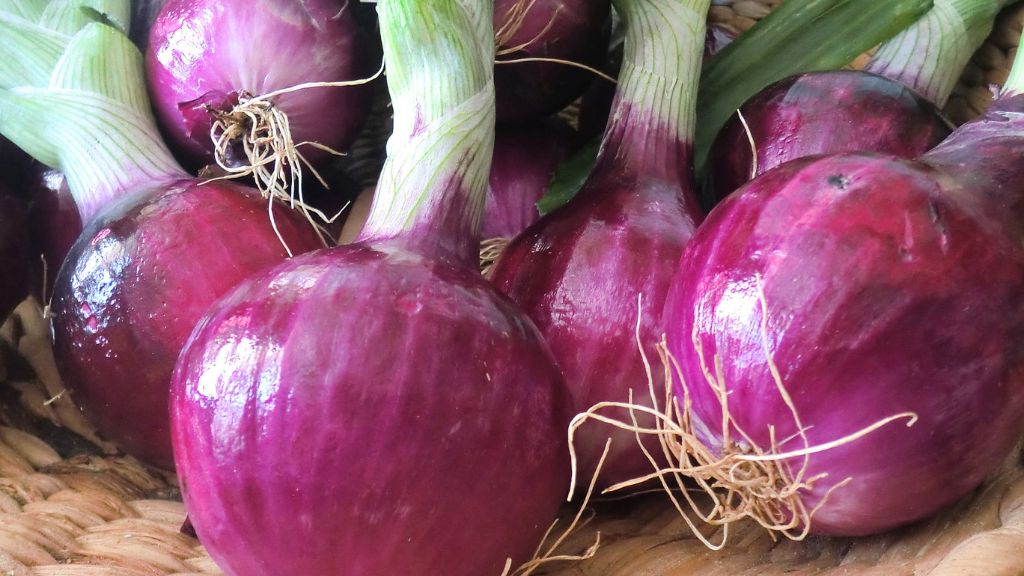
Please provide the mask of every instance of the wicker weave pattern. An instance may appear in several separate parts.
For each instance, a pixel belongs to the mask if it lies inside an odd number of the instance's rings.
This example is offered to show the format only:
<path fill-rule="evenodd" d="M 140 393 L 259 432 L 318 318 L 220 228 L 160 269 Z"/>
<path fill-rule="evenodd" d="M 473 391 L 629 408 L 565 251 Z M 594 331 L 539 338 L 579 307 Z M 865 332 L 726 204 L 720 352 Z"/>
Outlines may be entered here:
<path fill-rule="evenodd" d="M 0 573 L 11 576 L 138 576 L 204 574 L 222 574 L 195 539 L 183 535 L 178 531 L 185 518 L 184 506 L 175 499 L 178 493 L 170 484 L 132 459 L 80 456 L 64 460 L 47 444 L 32 435 L 10 428 L 0 428 Z"/>

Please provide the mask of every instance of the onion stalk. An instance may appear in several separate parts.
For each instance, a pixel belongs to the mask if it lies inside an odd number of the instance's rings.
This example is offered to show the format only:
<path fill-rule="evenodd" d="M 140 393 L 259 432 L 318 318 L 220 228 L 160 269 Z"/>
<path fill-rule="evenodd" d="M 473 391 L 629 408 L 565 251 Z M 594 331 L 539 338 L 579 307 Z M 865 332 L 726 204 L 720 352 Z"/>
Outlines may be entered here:
<path fill-rule="evenodd" d="M 703 216 L 696 200 L 692 161 L 692 150 L 697 82 L 703 57 L 705 21 L 710 4 L 709 0 L 617 0 L 614 4 L 625 25 L 624 54 L 613 111 L 603 139 L 596 166 L 577 197 L 528 228 L 508 246 L 492 271 L 494 284 L 528 312 L 543 332 L 566 376 L 577 413 L 601 401 L 626 401 L 643 366 L 632 335 L 619 329 L 636 321 L 635 294 L 645 294 L 640 330 L 643 346 L 653 346 L 662 330 L 660 313 L 672 274 L 672 267 Z M 650 469 L 650 463 L 636 450 L 632 433 L 615 436 L 600 485 L 607 485 Z M 574 438 L 584 477 L 594 473 L 609 430 L 601 425 L 581 429 Z"/>
<path fill-rule="evenodd" d="M 260 576 L 286 573 L 367 575 L 386 574 L 475 576 L 500 573 L 508 557 L 517 564 L 528 558 L 558 509 L 567 478 L 564 427 L 568 414 L 563 380 L 547 346 L 530 320 L 480 276 L 477 266 L 480 225 L 494 140 L 495 106 L 493 75 L 494 45 L 490 3 L 473 0 L 383 0 L 377 4 L 395 118 L 389 153 L 366 224 L 355 243 L 294 259 L 242 285 L 217 304 L 194 331 L 176 369 L 172 408 L 176 457 L 193 526 L 216 561 L 230 576 Z"/>
<path fill-rule="evenodd" d="M 63 172 L 85 228 L 56 276 L 52 305 L 56 356 L 62 375 L 74 399 L 94 421 L 102 434 L 142 460 L 164 467 L 172 466 L 167 393 L 175 360 L 194 323 L 215 299 L 247 276 L 285 258 L 289 249 L 299 253 L 322 245 L 314 230 L 292 213 L 261 198 L 255 190 L 224 182 L 206 183 L 192 179 L 175 160 L 159 136 L 144 82 L 142 55 L 124 34 L 129 11 L 127 1 L 93 0 L 85 2 L 50 2 L 30 20 L 11 12 L 0 12 L 0 132 L 42 163 Z"/>

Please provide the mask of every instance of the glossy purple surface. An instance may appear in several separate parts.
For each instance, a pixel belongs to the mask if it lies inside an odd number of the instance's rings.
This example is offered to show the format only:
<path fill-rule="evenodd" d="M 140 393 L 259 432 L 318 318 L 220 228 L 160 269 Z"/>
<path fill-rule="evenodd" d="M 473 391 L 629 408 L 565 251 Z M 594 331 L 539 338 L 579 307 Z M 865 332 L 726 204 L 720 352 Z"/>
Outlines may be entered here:
<path fill-rule="evenodd" d="M 475 269 L 425 257 L 392 244 L 359 244 L 298 257 L 244 284 L 219 303 L 192 336 L 175 373 L 172 420 L 178 468 L 194 527 L 214 558 L 229 576 L 304 574 L 460 576 L 500 575 L 506 556 L 517 564 L 530 555 L 557 511 L 568 481 L 565 441 L 566 401 L 562 378 L 536 329 L 511 302 L 497 294 Z"/>
<path fill-rule="evenodd" d="M 27 218 L 31 197 L 30 190 L 31 174 L 28 157 L 4 137 L 0 135 L 0 325 L 21 300 L 28 296 L 34 274 Z"/>
<path fill-rule="evenodd" d="M 649 354 L 660 337 L 662 304 L 682 249 L 702 217 L 693 195 L 689 144 L 673 140 L 664 126 L 631 111 L 627 105 L 620 110 L 620 123 L 605 140 L 605 155 L 583 189 L 571 202 L 541 219 L 513 241 L 496 264 L 491 281 L 529 314 L 543 333 L 564 372 L 578 413 L 602 401 L 626 401 L 631 387 L 638 400 L 647 397 L 647 384 L 634 332 L 638 316 L 638 295 L 643 295 L 641 339 Z M 602 471 L 600 485 L 605 486 L 649 472 L 650 465 L 636 446 L 635 435 L 593 422 L 581 428 L 576 438 L 583 482 L 588 481 L 609 435 L 613 435 L 613 448 Z M 624 410 L 616 416 L 629 420 Z"/>
<path fill-rule="evenodd" d="M 687 247 L 665 308 L 669 345 L 684 374 L 696 419 L 707 424 L 703 440 L 721 451 L 721 406 L 704 378 L 694 339 L 702 346 L 704 366 L 720 357 L 731 413 L 738 425 L 761 447 L 770 447 L 769 426 L 780 440 L 795 434 L 797 428 L 770 375 L 767 348 L 795 405 L 811 446 L 831 442 L 897 413 L 914 411 L 921 419 L 911 428 L 897 422 L 851 443 L 810 456 L 807 476 L 828 473 L 804 496 L 805 505 L 815 508 L 829 488 L 849 477 L 852 481 L 832 494 L 810 522 L 813 533 L 863 536 L 924 518 L 972 490 L 1000 464 L 1024 433 L 1024 254 L 1019 235 L 1006 226 L 1005 207 L 956 173 L 941 173 L 927 165 L 889 156 L 851 153 L 791 162 L 747 184 L 715 209 Z M 768 314 L 762 319 L 757 277 L 761 277 Z M 799 439 L 781 444 L 783 450 L 803 448 Z M 803 462 L 790 460 L 794 471 Z"/>
<path fill-rule="evenodd" d="M 533 57 L 560 59 L 599 68 L 607 55 L 611 0 L 498 0 L 494 1 L 494 27 L 497 33 L 507 25 L 516 5 L 529 7 L 521 23 L 507 39 L 498 46 L 498 61 Z M 581 95 L 594 77 L 592 72 L 560 63 L 532 62 L 497 65 L 495 71 L 498 122 L 517 122 L 533 120 L 559 111 Z M 505 54 L 499 52 L 524 45 L 522 49 Z"/>
<path fill-rule="evenodd" d="M 788 78 L 767 88 L 743 105 L 740 110 L 750 131 L 749 136 L 738 116 L 734 114 L 716 139 L 711 152 L 709 167 L 715 201 L 720 200 L 756 175 L 762 174 L 787 161 L 812 155 L 859 151 L 885 153 L 905 158 L 917 157 L 941 142 L 950 132 L 950 127 L 933 105 L 902 84 L 884 77 L 863 72 L 843 70 L 802 74 Z"/>
<path fill-rule="evenodd" d="M 210 93 L 260 95 L 307 82 L 327 82 L 358 79 L 370 75 L 380 63 L 353 17 L 354 3 L 335 0 L 257 0 L 246 3 L 227 3 L 214 0 L 170 0 L 165 3 L 150 32 L 146 61 L 148 81 L 154 107 L 169 141 L 193 166 L 212 163 L 212 145 L 209 135 L 210 119 L 200 114 L 182 113 L 179 105 L 202 98 Z M 306 89 L 276 97 L 273 102 L 287 115 L 294 142 L 313 141 L 343 151 L 356 136 L 369 110 L 369 91 L 367 86 Z M 312 159 L 328 157 L 308 147 L 301 151 Z"/>
<path fill-rule="evenodd" d="M 270 225 L 267 204 L 254 190 L 223 181 L 202 185 L 187 180 L 138 194 L 110 207 L 88 226 L 71 251 L 56 280 L 53 300 L 56 355 L 61 372 L 78 405 L 84 409 L 103 435 L 119 444 L 126 452 L 157 466 L 173 466 L 168 415 L 168 391 L 174 364 L 188 335 L 213 302 L 242 280 L 283 260 L 287 254 Z M 301 253 L 321 246 L 310 225 L 282 209 L 275 209 L 276 225 L 294 253 Z"/>
<path fill-rule="evenodd" d="M 514 237 L 540 217 L 536 204 L 547 192 L 553 175 L 559 164 L 567 158 L 571 152 L 576 134 L 562 119 L 552 118 L 536 124 L 522 127 L 503 126 L 497 132 L 481 232 L 482 238 Z"/>

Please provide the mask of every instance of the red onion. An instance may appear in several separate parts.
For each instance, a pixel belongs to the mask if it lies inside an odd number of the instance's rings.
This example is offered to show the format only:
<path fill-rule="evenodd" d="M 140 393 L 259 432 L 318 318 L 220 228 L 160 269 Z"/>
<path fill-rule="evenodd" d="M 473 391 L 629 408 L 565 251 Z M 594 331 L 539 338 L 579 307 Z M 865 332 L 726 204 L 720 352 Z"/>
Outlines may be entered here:
<path fill-rule="evenodd" d="M 546 192 L 556 169 L 560 163 L 566 159 L 575 143 L 575 133 L 563 120 L 552 118 L 534 125 L 518 127 L 503 126 L 497 132 L 482 227 L 482 238 L 513 238 L 540 217 L 536 204 Z"/>
<path fill-rule="evenodd" d="M 53 298 L 55 351 L 62 374 L 75 398 L 101 433 L 138 458 L 166 468 L 173 466 L 168 413 L 168 385 L 178 355 L 192 329 L 214 301 L 247 277 L 286 258 L 288 254 L 268 220 L 266 204 L 255 190 L 226 182 L 201 185 L 195 180 L 186 180 L 161 185 L 136 200 L 125 202 L 93 219 L 71 251 L 55 282 Z M 275 225 L 289 248 L 298 254 L 322 246 L 306 222 L 275 206 Z"/>
<path fill-rule="evenodd" d="M 950 123 L 939 114 L 972 54 L 988 35 L 1003 0 L 951 0 L 930 10 L 918 22 L 883 45 L 864 71 L 827 71 L 798 75 L 774 84 L 743 105 L 739 114 L 733 115 L 715 141 L 709 166 L 715 201 L 754 177 L 790 160 L 811 155 L 855 151 L 875 151 L 912 159 L 940 143 L 950 132 Z"/>
<path fill-rule="evenodd" d="M 796 492 L 796 500 L 761 501 L 761 506 L 778 507 L 774 520 L 819 534 L 864 535 L 920 520 L 966 494 L 997 468 L 1024 433 L 1024 255 L 1019 188 L 1005 186 L 1024 177 L 1019 159 L 1024 152 L 1024 96 L 1020 96 L 1024 66 L 1019 59 L 1005 92 L 986 117 L 957 131 L 938 148 L 914 162 L 884 155 L 849 153 L 790 162 L 750 182 L 717 207 L 691 241 L 683 257 L 665 308 L 668 343 L 681 371 L 676 397 L 691 400 L 696 435 L 731 468 L 736 456 L 772 450 L 773 435 L 779 452 L 826 445 L 899 413 L 914 413 L 918 421 L 911 427 L 892 422 L 862 437 L 805 457 L 785 459 L 780 465 L 810 484 Z M 730 497 L 736 507 L 759 499 L 741 490 Z M 726 392 L 731 424 L 724 430 L 720 394 Z M 730 470 L 755 484 L 748 463 Z M 725 390 L 712 391 L 704 366 Z"/>
<path fill-rule="evenodd" d="M 214 307 L 193 333 L 176 368 L 172 412 L 176 458 L 192 523 L 213 558 L 231 576 L 302 574 L 475 576 L 500 573 L 507 557 L 520 562 L 531 553 L 556 512 L 567 480 L 564 426 L 568 417 L 563 379 L 537 329 L 518 308 L 495 291 L 476 271 L 479 225 L 494 137 L 493 40 L 490 5 L 472 0 L 389 0 L 378 5 L 396 128 L 367 226 L 356 243 L 296 258 L 242 285 Z"/>
<path fill-rule="evenodd" d="M 171 0 L 165 3 L 151 30 L 146 58 L 149 85 L 158 117 L 170 141 L 191 165 L 213 164 L 213 144 L 210 133 L 215 111 L 229 111 L 243 95 L 259 96 L 305 83 L 357 80 L 371 73 L 378 65 L 353 13 L 359 4 L 340 0 L 261 0 L 237 5 L 216 0 Z M 294 143 L 313 142 L 342 151 L 354 140 L 369 110 L 369 92 L 365 86 L 309 88 L 273 97 L 272 105 L 287 116 Z M 299 151 L 314 162 L 325 159 L 325 153 L 306 146 Z"/>
<path fill-rule="evenodd" d="M 529 58 L 550 58 L 599 68 L 606 56 L 610 15 L 610 0 L 494 0 L 494 22 L 499 54 L 495 77 L 497 96 L 498 121 L 503 123 L 533 120 L 559 111 L 581 95 L 594 77 L 592 72 L 562 63 L 537 62 L 500 64 L 500 62 Z"/>
<path fill-rule="evenodd" d="M 579 194 L 568 204 L 542 218 L 510 243 L 492 273 L 496 286 L 524 308 L 537 323 L 563 369 L 573 397 L 573 408 L 579 413 L 602 401 L 627 401 L 629 389 L 641 393 L 643 367 L 631 327 L 637 323 L 637 294 L 644 296 L 640 333 L 645 346 L 653 346 L 662 331 L 660 313 L 673 271 L 669 263 L 677 261 L 685 244 L 703 217 L 695 197 L 692 170 L 693 105 L 703 49 L 703 29 L 693 36 L 688 25 L 705 20 L 710 0 L 618 0 L 614 3 L 626 26 L 624 59 L 615 106 L 595 169 Z M 605 485 L 650 471 L 650 464 L 637 449 L 633 433 L 616 433 L 601 483 Z M 575 439 L 584 474 L 593 473 L 610 428 L 590 424 L 580 430 Z"/>
<path fill-rule="evenodd" d="M 12 90 L 0 90 L 0 131 L 31 154 L 64 174 L 86 229 L 71 250 L 56 279 L 53 298 L 55 350 L 62 375 L 76 402 L 89 414 L 102 434 L 150 464 L 172 466 L 167 390 L 175 362 L 186 337 L 210 304 L 241 280 L 286 258 L 286 245 L 296 253 L 322 246 L 313 229 L 293 213 L 276 206 L 268 214 L 268 204 L 254 190 L 226 182 L 203 183 L 189 178 L 159 139 L 144 88 L 142 55 L 120 30 L 95 21 L 72 33 L 50 30 L 42 24 L 19 23 L 0 18 L 0 30 L 14 42 L 0 46 L 0 58 L 14 59 L 19 45 L 57 44 L 54 59 L 37 58 L 35 68 L 7 69 L 0 76 L 0 85 L 18 85 Z"/>

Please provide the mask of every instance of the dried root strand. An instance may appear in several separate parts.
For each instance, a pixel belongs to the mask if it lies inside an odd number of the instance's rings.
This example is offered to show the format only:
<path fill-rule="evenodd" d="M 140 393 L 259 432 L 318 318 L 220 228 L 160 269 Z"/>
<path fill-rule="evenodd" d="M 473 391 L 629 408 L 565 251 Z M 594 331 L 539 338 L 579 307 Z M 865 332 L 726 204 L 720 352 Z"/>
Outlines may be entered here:
<path fill-rule="evenodd" d="M 223 174 L 210 180 L 252 177 L 262 196 L 268 200 L 268 212 L 272 226 L 290 257 L 292 253 L 278 230 L 273 209 L 274 202 L 279 201 L 300 212 L 318 232 L 326 245 L 330 237 L 325 226 L 332 224 L 346 209 L 347 205 L 334 215 L 328 215 L 305 202 L 303 192 L 304 171 L 308 171 L 324 188 L 328 187 L 325 180 L 300 151 L 302 147 L 310 147 L 336 155 L 343 154 L 317 142 L 294 142 L 288 117 L 273 101 L 275 97 L 302 90 L 327 87 L 349 87 L 370 83 L 384 73 L 383 63 L 381 68 L 370 77 L 353 81 L 305 83 L 257 96 L 243 92 L 238 95 L 238 103 L 229 110 L 219 110 L 209 106 L 205 109 L 214 119 L 210 131 L 216 165 Z M 243 158 L 236 158 L 240 150 Z"/>
<path fill-rule="evenodd" d="M 772 534 L 802 541 L 809 533 L 815 513 L 825 504 L 832 493 L 852 481 L 850 477 L 834 484 L 812 509 L 807 507 L 803 497 L 827 475 L 808 475 L 811 455 L 848 444 L 896 421 L 905 421 L 911 427 L 918 417 L 910 412 L 893 415 L 842 438 L 819 445 L 812 445 L 796 408 L 773 361 L 767 337 L 767 308 L 760 276 L 757 277 L 762 313 L 762 342 L 772 377 L 798 432 L 789 438 L 777 439 L 774 427 L 768 429 L 769 445 L 761 448 L 730 414 L 728 390 L 724 380 L 722 360 L 716 355 L 709 367 L 695 330 L 691 337 L 706 383 L 714 393 L 722 409 L 721 449 L 713 449 L 700 439 L 708 435 L 705 426 L 694 421 L 690 391 L 677 361 L 668 350 L 665 335 L 655 347 L 663 368 L 664 390 L 656 390 L 654 375 L 640 336 L 640 321 L 638 317 L 636 336 L 654 408 L 635 403 L 631 393 L 627 402 L 602 402 L 575 417 L 569 427 L 570 449 L 574 491 L 578 464 L 573 440 L 575 431 L 587 421 L 594 420 L 635 433 L 638 445 L 653 466 L 650 474 L 613 485 L 603 492 L 612 493 L 653 481 L 658 482 L 694 535 L 710 549 L 719 550 L 727 544 L 730 526 L 744 519 L 751 519 Z M 665 460 L 656 459 L 641 441 L 643 436 L 655 435 L 659 440 Z M 703 532 L 706 526 L 722 527 L 720 541 L 714 543 Z M 627 421 L 607 416 L 605 411 L 625 409 L 631 415 Z M 654 427 L 638 425 L 638 413 L 655 418 Z M 796 440 L 802 445 L 797 450 L 784 450 L 783 446 Z M 695 493 L 704 495 L 711 504 L 698 502 Z M 675 392 L 678 379 L 681 398 Z M 793 460 L 800 464 L 794 469 Z"/>
<path fill-rule="evenodd" d="M 506 12 L 504 23 L 495 30 L 496 57 L 495 64 L 501 65 L 537 62 L 561 64 L 582 69 L 592 73 L 601 78 L 616 85 L 617 79 L 598 69 L 581 63 L 563 59 L 539 57 L 526 57 L 511 59 L 501 58 L 525 50 L 537 42 L 549 32 L 554 25 L 564 7 L 558 6 L 542 30 L 528 40 L 515 45 L 508 45 L 512 39 L 522 28 L 529 13 L 534 7 L 537 0 L 517 0 Z"/>
<path fill-rule="evenodd" d="M 503 24 L 495 29 L 495 45 L 499 56 L 523 50 L 535 42 L 552 27 L 556 18 L 562 7 L 557 8 L 552 18 L 545 27 L 542 32 L 529 41 L 515 46 L 506 46 L 522 28 L 529 13 L 535 6 L 537 0 L 516 0 L 506 12 Z"/>
<path fill-rule="evenodd" d="M 559 549 L 571 535 L 591 522 L 595 516 L 594 511 L 588 507 L 593 495 L 600 472 L 610 451 L 611 443 L 609 439 L 600 458 L 585 495 L 577 512 L 568 526 L 549 546 L 548 543 L 559 521 L 552 522 L 537 548 L 532 559 L 513 570 L 511 558 L 507 560 L 501 576 L 530 576 L 538 569 L 554 562 L 575 561 L 582 561 L 592 558 L 597 552 L 601 545 L 601 532 L 596 532 L 594 542 L 579 554 L 558 553 Z"/>
<path fill-rule="evenodd" d="M 753 179 L 757 176 L 759 168 L 758 150 L 756 141 L 754 137 L 748 122 L 741 110 L 737 108 L 736 113 L 741 124 L 751 150 L 751 164 L 749 176 L 749 179 Z"/>
<path fill-rule="evenodd" d="M 482 241 L 480 249 L 480 271 L 485 278 L 490 278 L 496 263 L 511 241 L 511 238 L 501 237 L 497 237 Z"/>

